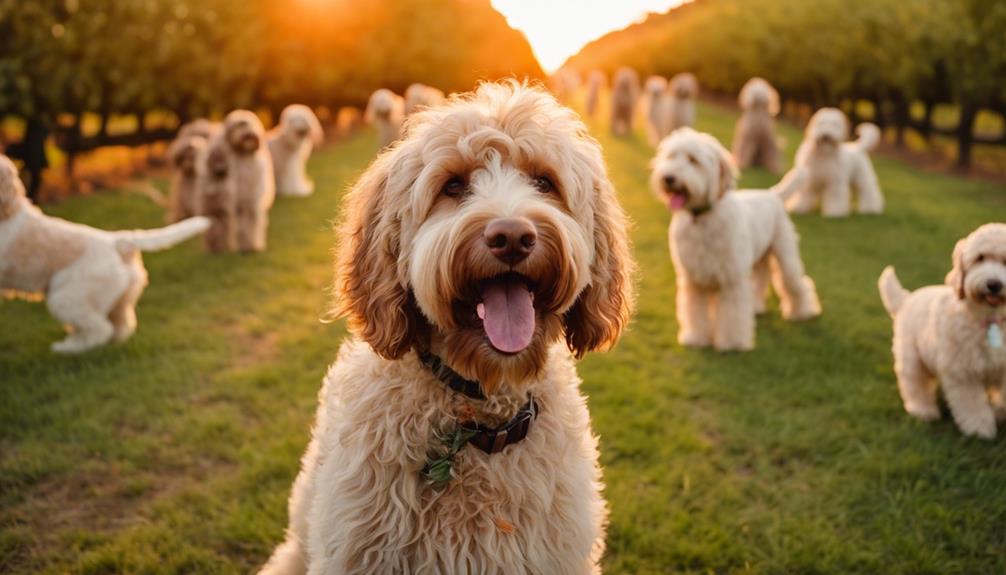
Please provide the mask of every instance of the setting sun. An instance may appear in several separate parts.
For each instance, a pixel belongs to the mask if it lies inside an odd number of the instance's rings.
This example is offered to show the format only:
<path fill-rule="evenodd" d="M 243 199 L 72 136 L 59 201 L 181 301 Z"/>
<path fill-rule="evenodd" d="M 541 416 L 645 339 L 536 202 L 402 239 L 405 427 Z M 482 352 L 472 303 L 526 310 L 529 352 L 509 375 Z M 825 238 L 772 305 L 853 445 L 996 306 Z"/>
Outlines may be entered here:
<path fill-rule="evenodd" d="M 620 29 L 639 21 L 652 12 L 665 12 L 673 6 L 683 3 L 682 0 L 627 0 L 616 2 L 608 0 L 558 0 L 552 1 L 530 0 L 491 0 L 494 7 L 506 16 L 510 25 L 524 33 L 532 47 L 541 65 L 546 72 L 552 73 L 587 43 L 611 31 Z"/>

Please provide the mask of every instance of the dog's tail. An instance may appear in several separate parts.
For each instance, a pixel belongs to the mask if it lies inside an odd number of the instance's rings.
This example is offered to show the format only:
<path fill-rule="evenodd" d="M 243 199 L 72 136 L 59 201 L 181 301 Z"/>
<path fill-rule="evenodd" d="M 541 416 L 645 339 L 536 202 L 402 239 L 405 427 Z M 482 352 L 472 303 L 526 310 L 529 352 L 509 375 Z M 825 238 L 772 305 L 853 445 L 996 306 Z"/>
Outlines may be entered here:
<path fill-rule="evenodd" d="M 856 131 L 858 138 L 855 143 L 862 152 L 869 152 L 876 148 L 882 138 L 882 133 L 878 126 L 872 123 L 863 123 L 857 126 Z"/>
<path fill-rule="evenodd" d="M 146 230 L 130 230 L 111 232 L 117 243 L 121 248 L 133 248 L 143 251 L 157 251 L 169 248 L 207 230 L 212 223 L 208 218 L 201 216 L 195 216 L 161 228 Z"/>
<path fill-rule="evenodd" d="M 885 308 L 893 318 L 910 294 L 901 284 L 892 266 L 887 266 L 883 271 L 878 281 L 878 286 L 882 301 Z"/>
<path fill-rule="evenodd" d="M 801 166 L 795 166 L 784 176 L 780 182 L 770 188 L 771 191 L 780 197 L 783 202 L 787 201 L 789 197 L 793 195 L 797 190 L 801 188 L 806 177 L 806 170 Z"/>

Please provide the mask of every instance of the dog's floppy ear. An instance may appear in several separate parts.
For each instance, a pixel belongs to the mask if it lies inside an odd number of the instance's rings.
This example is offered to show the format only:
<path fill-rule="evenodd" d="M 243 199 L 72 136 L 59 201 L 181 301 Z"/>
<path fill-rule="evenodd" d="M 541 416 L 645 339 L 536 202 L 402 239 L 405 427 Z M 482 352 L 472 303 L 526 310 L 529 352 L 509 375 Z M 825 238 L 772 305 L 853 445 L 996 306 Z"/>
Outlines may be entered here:
<path fill-rule="evenodd" d="M 12 216 L 18 211 L 20 203 L 20 198 L 26 195 L 16 167 L 12 161 L 4 155 L 0 155 L 0 220 L 6 219 Z"/>
<path fill-rule="evenodd" d="M 399 358 L 411 349 L 416 341 L 422 325 L 422 317 L 410 293 L 399 279 L 397 272 L 400 247 L 400 225 L 388 188 L 389 173 L 395 154 L 385 153 L 380 156 L 363 175 L 346 198 L 337 263 L 335 286 L 336 306 L 335 315 L 347 317 L 350 329 L 369 344 L 381 356 L 390 359 Z"/>
<path fill-rule="evenodd" d="M 955 246 L 952 257 L 952 268 L 945 278 L 945 284 L 953 288 L 959 299 L 965 299 L 966 295 L 965 290 L 965 283 L 966 271 L 964 263 L 964 251 L 967 239 L 965 238 L 958 241 Z"/>
<path fill-rule="evenodd" d="M 719 141 L 711 137 L 716 152 L 718 168 L 718 197 L 721 197 L 729 191 L 734 189 L 736 185 L 737 171 L 732 155 Z"/>
<path fill-rule="evenodd" d="M 312 141 L 315 146 L 321 145 L 324 141 L 324 131 L 318 118 L 314 111 L 309 108 L 305 107 L 305 118 L 307 121 L 310 128 L 310 134 Z"/>
<path fill-rule="evenodd" d="M 628 223 L 625 215 L 617 200 L 614 189 L 603 172 L 594 186 L 595 202 L 593 215 L 595 256 L 591 268 L 591 281 L 565 316 L 565 332 L 567 345 L 576 357 L 582 357 L 587 351 L 607 349 L 614 345 L 629 321 L 634 304 L 633 281 L 635 267 L 627 234 Z"/>

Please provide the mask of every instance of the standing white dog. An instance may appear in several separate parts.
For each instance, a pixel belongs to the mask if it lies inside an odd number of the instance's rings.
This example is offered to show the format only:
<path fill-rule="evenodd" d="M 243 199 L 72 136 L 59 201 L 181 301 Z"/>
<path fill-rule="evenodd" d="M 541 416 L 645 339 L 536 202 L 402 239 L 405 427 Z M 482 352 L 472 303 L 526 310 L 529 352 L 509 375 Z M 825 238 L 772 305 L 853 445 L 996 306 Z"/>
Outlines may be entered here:
<path fill-rule="evenodd" d="M 946 285 L 930 286 L 909 292 L 902 287 L 892 267 L 886 268 L 879 280 L 880 293 L 885 307 L 894 320 L 893 349 L 898 386 L 906 412 L 922 420 L 929 421 L 941 418 L 937 400 L 937 379 L 941 387 L 954 420 L 962 433 L 988 439 L 996 437 L 998 421 L 1006 420 L 1006 406 L 1001 402 L 1006 391 L 1006 347 L 1003 342 L 1006 331 L 1006 223 L 991 223 L 982 226 L 957 243 L 952 258 L 952 271 L 946 276 Z"/>
<path fill-rule="evenodd" d="M 644 94 L 646 107 L 647 133 L 650 144 L 656 146 L 668 133 L 669 120 L 668 113 L 668 83 L 666 79 L 660 76 L 650 76 L 646 81 L 644 87 Z"/>
<path fill-rule="evenodd" d="M 670 79 L 667 90 L 666 133 L 668 134 L 682 127 L 694 127 L 696 112 L 695 110 L 699 87 L 696 77 L 690 73 L 679 73 Z"/>
<path fill-rule="evenodd" d="M 844 217 L 850 214 L 852 207 L 852 189 L 856 190 L 858 213 L 878 214 L 884 211 L 884 200 L 877 177 L 868 154 L 881 140 L 881 132 L 875 124 L 861 123 L 856 130 L 860 138 L 854 142 L 846 142 L 849 132 L 848 120 L 843 112 L 835 108 L 822 108 L 813 115 L 806 129 L 805 137 L 796 155 L 796 165 L 804 169 L 807 175 L 803 185 L 787 201 L 787 209 L 794 213 L 808 213 L 820 207 L 822 215 L 829 217 Z"/>
<path fill-rule="evenodd" d="M 742 170 L 754 166 L 763 166 L 775 174 L 781 172 L 781 156 L 775 128 L 775 118 L 779 112 L 779 93 L 765 80 L 757 76 L 747 81 L 740 92 L 738 101 L 743 112 L 736 125 L 732 146 L 732 153 L 738 168 Z"/>
<path fill-rule="evenodd" d="M 597 574 L 607 520 L 596 443 L 571 356 L 614 344 L 630 316 L 632 263 L 623 214 L 607 176 L 600 147 L 576 115 L 542 90 L 509 83 L 480 85 L 476 93 L 453 97 L 445 105 L 417 113 L 404 140 L 379 156 L 347 197 L 336 282 L 340 310 L 359 339 L 345 344 L 325 380 L 312 439 L 290 497 L 290 523 L 286 538 L 262 571 L 269 574 L 478 573 Z"/>
<path fill-rule="evenodd" d="M 399 138 L 402 123 L 404 119 L 404 102 L 402 97 L 387 89 L 378 89 L 370 97 L 364 116 L 366 123 L 376 125 L 378 132 L 378 142 L 381 148 L 385 148 Z"/>
<path fill-rule="evenodd" d="M 247 110 L 235 110 L 226 116 L 224 123 L 224 136 L 232 157 L 231 168 L 236 192 L 237 244 L 241 252 L 256 252 L 265 250 L 267 243 L 268 215 L 275 199 L 275 182 L 271 157 L 264 141 L 265 131 L 261 122 L 255 114 Z"/>
<path fill-rule="evenodd" d="M 286 107 L 281 113 L 278 125 L 267 134 L 267 143 L 273 166 L 276 193 L 280 195 L 299 196 L 308 196 L 314 192 L 314 182 L 306 175 L 306 165 L 314 147 L 322 143 L 324 135 L 321 125 L 313 111 L 308 106 L 293 104 Z"/>
<path fill-rule="evenodd" d="M 15 166 L 6 156 L 0 155 L 0 289 L 45 296 L 48 309 L 53 316 L 72 330 L 65 339 L 52 345 L 52 350 L 61 353 L 82 352 L 112 341 L 123 342 L 134 333 L 137 326 L 135 307 L 149 280 L 141 258 L 141 252 L 167 249 L 206 230 L 210 226 L 207 218 L 193 217 L 160 229 L 127 231 L 105 231 L 45 215 L 27 199 Z"/>
<path fill-rule="evenodd" d="M 602 91 L 606 88 L 607 83 L 607 79 L 604 73 L 599 70 L 593 70 L 588 74 L 587 83 L 587 91 L 585 105 L 585 109 L 587 116 L 593 118 L 596 114 L 600 101 Z"/>
<path fill-rule="evenodd" d="M 610 98 L 611 114 L 611 131 L 617 136 L 627 136 L 632 133 L 634 116 L 640 89 L 638 73 L 633 68 L 623 67 L 617 70 L 614 76 Z"/>
<path fill-rule="evenodd" d="M 729 153 L 714 137 L 683 127 L 662 141 L 653 162 L 651 185 L 654 192 L 673 212 L 670 228 L 670 250 L 677 278 L 677 318 L 680 326 L 678 340 L 682 345 L 700 347 L 712 345 L 719 351 L 751 350 L 755 343 L 755 315 L 764 310 L 770 279 L 780 299 L 783 317 L 792 322 L 818 316 L 821 310 L 814 283 L 805 273 L 799 250 L 796 230 L 785 211 L 780 195 L 784 190 L 733 192 L 736 173 Z M 784 180 L 779 187 L 791 186 L 800 179 L 794 176 Z"/>

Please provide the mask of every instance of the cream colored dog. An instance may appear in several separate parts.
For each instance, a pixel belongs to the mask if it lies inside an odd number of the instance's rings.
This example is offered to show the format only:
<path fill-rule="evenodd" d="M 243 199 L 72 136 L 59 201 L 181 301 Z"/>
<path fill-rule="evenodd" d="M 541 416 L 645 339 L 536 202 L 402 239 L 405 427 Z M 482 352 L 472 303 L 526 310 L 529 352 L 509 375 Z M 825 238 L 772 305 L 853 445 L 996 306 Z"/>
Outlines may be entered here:
<path fill-rule="evenodd" d="M 632 264 L 624 217 L 606 173 L 601 150 L 577 115 L 540 89 L 507 83 L 481 85 L 475 93 L 452 97 L 445 105 L 415 114 L 405 139 L 379 156 L 355 186 L 347 200 L 337 268 L 338 312 L 347 316 L 357 339 L 344 344 L 325 381 L 313 434 L 290 498 L 290 524 L 285 540 L 262 571 L 270 574 L 473 573 L 593 573 L 603 552 L 606 517 L 597 447 L 572 357 L 614 344 L 630 317 Z M 462 430 L 480 430 L 466 442 Z"/>
<path fill-rule="evenodd" d="M 28 200 L 14 164 L 5 156 L 0 155 L 0 289 L 45 296 L 48 309 L 55 318 L 69 326 L 71 331 L 65 339 L 52 345 L 52 351 L 63 353 L 82 352 L 114 340 L 120 342 L 127 340 L 137 328 L 135 306 L 148 282 L 147 272 L 142 263 L 141 252 L 166 249 L 206 230 L 210 223 L 204 218 L 196 217 L 155 230 L 109 232 L 47 216 Z"/>
<path fill-rule="evenodd" d="M 654 192 L 673 212 L 670 230 L 670 250 L 677 277 L 677 318 L 680 326 L 678 340 L 682 345 L 700 347 L 712 345 L 719 351 L 750 350 L 755 346 L 755 315 L 764 310 L 770 275 L 772 284 L 780 298 L 783 317 L 793 322 L 817 316 L 821 311 L 814 283 L 804 272 L 795 228 L 786 213 L 780 195 L 799 178 L 789 176 L 774 190 L 733 192 L 736 171 L 728 151 L 713 137 L 687 128 L 680 128 L 662 141 L 653 162 L 651 185 Z"/>
<path fill-rule="evenodd" d="M 314 190 L 314 182 L 307 176 L 306 169 L 307 162 L 314 147 L 321 144 L 324 139 L 324 133 L 318 118 L 308 106 L 293 104 L 286 107 L 281 113 L 278 125 L 267 133 L 267 144 L 273 167 L 276 194 L 301 197 L 311 195 Z"/>
<path fill-rule="evenodd" d="M 638 72 L 625 66 L 617 70 L 614 77 L 611 95 L 611 131 L 617 136 L 627 136 L 632 133 L 634 116 L 640 89 Z"/>
<path fill-rule="evenodd" d="M 248 252 L 264 251 L 267 246 L 268 215 L 275 199 L 275 184 L 272 161 L 264 140 L 265 130 L 259 118 L 252 112 L 245 110 L 236 110 L 227 115 L 224 122 L 224 137 L 229 147 L 232 159 L 230 164 L 236 192 L 237 243 L 239 251 Z"/>
<path fill-rule="evenodd" d="M 607 86 L 607 79 L 604 73 L 599 70 L 593 70 L 588 74 L 587 83 L 587 90 L 585 102 L 585 111 L 588 117 L 594 118 L 600 103 L 601 93 Z"/>
<path fill-rule="evenodd" d="M 668 83 L 666 79 L 660 76 L 650 76 L 646 81 L 644 87 L 647 127 L 647 133 L 650 144 L 654 146 L 658 145 L 661 140 L 668 135 L 669 118 L 668 113 Z"/>
<path fill-rule="evenodd" d="M 378 132 L 378 141 L 381 148 L 385 148 L 399 138 L 401 128 L 404 117 L 404 103 L 402 97 L 386 89 L 380 89 L 371 94 L 364 116 L 366 123 L 376 125 Z"/>
<path fill-rule="evenodd" d="M 804 169 L 808 175 L 803 184 L 787 202 L 787 208 L 793 213 L 807 213 L 820 208 L 823 216 L 830 217 L 847 217 L 852 210 L 852 189 L 857 193 L 857 209 L 859 213 L 878 214 L 884 211 L 884 199 L 874 170 L 868 154 L 881 140 L 880 130 L 873 124 L 868 123 L 860 124 L 857 129 L 859 139 L 854 142 L 846 142 L 849 131 L 848 121 L 842 111 L 835 108 L 822 108 L 813 115 L 806 129 L 805 137 L 796 155 L 796 165 Z"/>
<path fill-rule="evenodd" d="M 695 102 L 699 92 L 699 86 L 696 77 L 690 73 L 680 73 L 670 78 L 667 89 L 668 96 L 667 103 L 665 134 L 669 134 L 682 127 L 693 127 L 695 122 Z"/>
<path fill-rule="evenodd" d="M 746 82 L 739 94 L 738 101 L 743 112 L 736 125 L 732 146 L 732 153 L 738 168 L 742 170 L 754 166 L 762 166 L 774 173 L 779 173 L 782 168 L 780 151 L 775 128 L 775 118 L 779 112 L 779 94 L 766 80 L 755 76 Z"/>
<path fill-rule="evenodd" d="M 406 89 L 404 97 L 404 114 L 406 117 L 418 111 L 423 108 L 428 108 L 442 103 L 445 98 L 444 93 L 438 89 L 418 83 L 413 83 Z"/>
<path fill-rule="evenodd" d="M 946 285 L 925 287 L 910 293 L 902 287 L 892 267 L 886 268 L 879 280 L 880 293 L 885 307 L 894 320 L 893 349 L 898 386 L 906 412 L 920 419 L 930 421 L 941 418 L 937 402 L 937 379 L 956 424 L 962 433 L 991 440 L 997 434 L 997 422 L 1006 418 L 1002 397 L 1006 392 L 1006 348 L 1002 342 L 1006 329 L 1006 223 L 991 223 L 982 226 L 957 243 L 952 258 L 953 269 L 946 278 Z"/>
<path fill-rule="evenodd" d="M 176 138 L 169 147 L 168 154 L 172 169 L 167 219 L 169 223 L 177 222 L 196 215 L 197 178 L 196 173 L 197 158 L 206 145 L 206 138 L 200 135 L 190 135 Z"/>
<path fill-rule="evenodd" d="M 230 152 L 228 143 L 221 133 L 211 137 L 201 150 L 196 162 L 197 188 L 195 203 L 196 213 L 209 219 L 212 224 L 204 236 L 204 245 L 207 251 L 216 253 L 234 251 L 237 247 L 237 200 L 238 196 L 233 157 Z"/>

